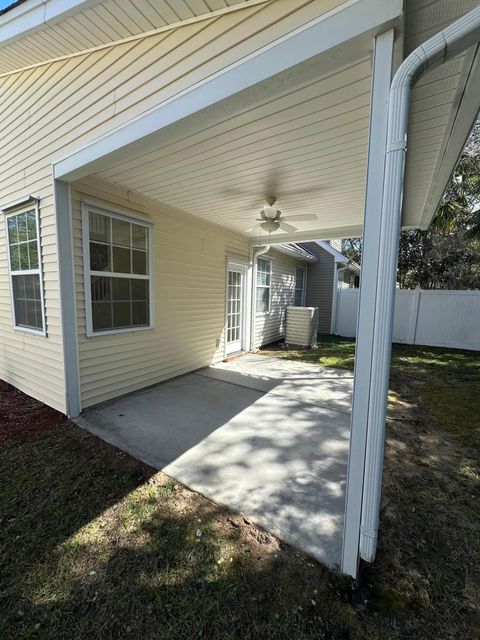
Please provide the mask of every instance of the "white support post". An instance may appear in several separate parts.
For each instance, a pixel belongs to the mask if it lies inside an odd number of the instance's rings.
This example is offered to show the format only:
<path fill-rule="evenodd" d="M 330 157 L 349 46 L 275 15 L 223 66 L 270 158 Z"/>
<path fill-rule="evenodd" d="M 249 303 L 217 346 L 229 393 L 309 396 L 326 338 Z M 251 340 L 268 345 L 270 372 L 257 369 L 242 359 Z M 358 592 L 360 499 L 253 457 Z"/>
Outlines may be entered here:
<path fill-rule="evenodd" d="M 72 221 L 70 187 L 68 183 L 58 180 L 54 180 L 55 188 L 55 202 L 57 233 L 57 242 L 59 265 L 60 294 L 65 383 L 65 389 L 67 413 L 68 417 L 77 417 L 81 412 L 79 377 L 79 362 L 77 338 L 76 304 L 75 293 Z"/>
<path fill-rule="evenodd" d="M 377 297 L 378 276 L 381 272 L 380 247 L 381 216 L 385 167 L 389 92 L 391 83 L 394 45 L 394 31 L 390 30 L 375 38 L 372 85 L 367 176 L 360 290 L 357 322 L 354 385 L 351 424 L 342 561 L 342 571 L 356 579 L 358 569 L 360 536 L 368 418 L 371 383 L 371 374 L 374 344 L 374 320 Z"/>

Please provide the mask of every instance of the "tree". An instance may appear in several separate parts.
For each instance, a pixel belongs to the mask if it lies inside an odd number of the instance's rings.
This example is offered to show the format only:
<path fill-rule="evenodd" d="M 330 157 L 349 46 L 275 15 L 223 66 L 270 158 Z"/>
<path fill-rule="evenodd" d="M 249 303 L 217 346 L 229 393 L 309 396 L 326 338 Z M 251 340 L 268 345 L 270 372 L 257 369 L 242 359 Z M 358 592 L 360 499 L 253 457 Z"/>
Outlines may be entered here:
<path fill-rule="evenodd" d="M 460 160 L 448 185 L 439 208 L 432 222 L 434 228 L 444 231 L 453 230 L 461 223 L 467 232 L 467 237 L 480 239 L 480 118 L 474 126 L 468 141 L 462 153 Z"/>
<path fill-rule="evenodd" d="M 428 231 L 414 230 L 402 232 L 400 240 L 397 277 L 400 288 L 409 289 L 415 288 L 430 289 L 480 289 L 480 241 L 471 237 L 465 223 L 457 219 L 456 223 L 447 231 L 431 227 Z"/>
<path fill-rule="evenodd" d="M 475 125 L 428 231 L 414 230 L 402 232 L 400 239 L 397 277 L 400 288 L 447 289 L 480 289 L 480 119 Z M 362 247 L 361 238 L 352 238 L 343 241 L 342 250 L 346 256 L 360 263 Z"/>
<path fill-rule="evenodd" d="M 342 239 L 342 253 L 348 258 L 357 264 L 361 264 L 362 239 L 360 236 L 355 238 Z"/>

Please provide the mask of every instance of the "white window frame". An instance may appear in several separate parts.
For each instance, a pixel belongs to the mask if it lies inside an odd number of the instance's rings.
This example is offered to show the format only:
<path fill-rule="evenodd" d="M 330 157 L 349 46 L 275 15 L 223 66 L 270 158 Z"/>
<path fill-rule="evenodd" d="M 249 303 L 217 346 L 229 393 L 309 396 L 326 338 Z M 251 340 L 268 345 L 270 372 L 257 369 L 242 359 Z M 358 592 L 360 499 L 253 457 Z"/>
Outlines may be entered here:
<path fill-rule="evenodd" d="M 301 291 L 301 306 L 305 306 L 306 283 L 306 270 L 305 266 L 296 266 L 295 271 L 295 276 L 294 299 L 294 303 L 296 306 L 296 297 L 297 291 Z M 297 287 L 297 273 L 298 269 L 303 271 L 303 276 L 302 287 L 301 289 Z"/>
<path fill-rule="evenodd" d="M 272 289 L 273 267 L 273 258 L 262 255 L 257 257 L 255 268 L 255 310 L 257 316 L 261 316 L 270 314 L 271 310 L 272 298 Z M 270 263 L 270 285 L 258 285 L 258 266 L 260 259 Z M 257 288 L 269 289 L 269 293 L 268 308 L 266 311 L 259 311 L 257 308 Z"/>
<path fill-rule="evenodd" d="M 4 216 L 5 234 L 7 249 L 8 271 L 9 274 L 11 303 L 12 309 L 12 324 L 15 331 L 39 336 L 46 337 L 46 322 L 43 275 L 43 263 L 41 250 L 40 227 L 39 203 L 36 199 L 25 205 L 16 207 L 13 211 L 10 207 L 4 208 L 4 212 L 8 209 Z M 8 219 L 18 215 L 32 210 L 36 211 L 35 213 L 38 260 L 38 268 L 25 270 L 11 270 L 10 247 L 8 232 Z M 13 276 L 19 276 L 22 275 L 39 275 L 42 322 L 42 328 L 40 329 L 29 327 L 25 327 L 17 324 L 13 283 Z"/>
<path fill-rule="evenodd" d="M 154 294 L 153 223 L 148 219 L 142 216 L 128 212 L 124 212 L 99 205 L 86 201 L 82 201 L 82 228 L 85 306 L 86 334 L 88 338 L 98 338 L 103 336 L 150 330 L 154 328 Z M 89 216 L 91 212 L 132 223 L 142 225 L 148 228 L 148 275 L 99 271 L 91 271 L 90 266 L 90 229 Z M 91 289 L 91 276 L 149 280 L 149 324 L 147 325 L 93 331 Z"/>

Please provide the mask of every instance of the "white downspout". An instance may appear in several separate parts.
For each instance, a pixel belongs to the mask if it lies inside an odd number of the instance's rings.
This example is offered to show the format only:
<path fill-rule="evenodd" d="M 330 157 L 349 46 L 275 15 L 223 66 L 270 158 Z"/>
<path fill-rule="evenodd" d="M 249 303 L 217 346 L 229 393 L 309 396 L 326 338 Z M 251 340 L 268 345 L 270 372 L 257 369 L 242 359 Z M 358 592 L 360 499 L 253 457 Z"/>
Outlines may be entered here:
<path fill-rule="evenodd" d="M 250 350 L 254 351 L 256 347 L 255 343 L 256 325 L 256 293 L 257 259 L 260 255 L 267 253 L 270 249 L 270 244 L 258 247 L 254 247 L 252 253 L 252 267 L 251 274 L 252 272 L 251 293 L 251 319 L 250 326 L 251 324 L 250 339 Z"/>
<path fill-rule="evenodd" d="M 389 101 L 387 143 L 380 235 L 380 246 L 379 263 L 385 266 L 385 270 L 379 271 L 377 278 L 377 300 L 374 319 L 374 335 L 369 404 L 360 541 L 360 556 L 371 563 L 374 559 L 376 551 L 379 519 L 388 392 L 398 249 L 401 220 L 406 143 L 411 89 L 414 83 L 422 73 L 449 60 L 480 40 L 480 7 L 477 7 L 441 31 L 414 50 L 403 62 L 396 73 L 391 85 Z"/>

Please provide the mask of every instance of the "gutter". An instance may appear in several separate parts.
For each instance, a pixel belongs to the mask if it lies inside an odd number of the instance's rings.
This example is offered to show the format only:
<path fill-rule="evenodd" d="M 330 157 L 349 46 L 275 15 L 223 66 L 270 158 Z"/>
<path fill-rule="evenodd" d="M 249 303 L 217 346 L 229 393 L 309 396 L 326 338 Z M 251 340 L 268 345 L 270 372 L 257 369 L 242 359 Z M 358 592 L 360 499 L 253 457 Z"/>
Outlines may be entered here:
<path fill-rule="evenodd" d="M 444 63 L 480 41 L 480 7 L 476 7 L 415 49 L 404 61 L 396 72 L 390 88 L 386 156 L 382 210 L 380 221 L 380 261 L 387 269 L 377 274 L 377 301 L 374 318 L 374 336 L 370 391 L 360 538 L 360 557 L 371 563 L 375 558 L 378 533 L 389 378 L 391 352 L 396 276 L 401 219 L 407 132 L 411 90 L 417 79 L 424 73 Z"/>
<path fill-rule="evenodd" d="M 274 246 L 275 250 L 295 258 L 302 261 L 310 263 L 314 263 L 318 262 L 318 258 L 301 247 L 293 243 L 290 244 L 286 243 L 276 244 Z"/>

